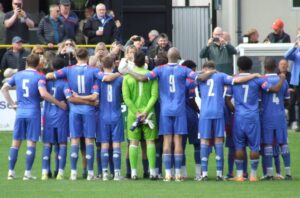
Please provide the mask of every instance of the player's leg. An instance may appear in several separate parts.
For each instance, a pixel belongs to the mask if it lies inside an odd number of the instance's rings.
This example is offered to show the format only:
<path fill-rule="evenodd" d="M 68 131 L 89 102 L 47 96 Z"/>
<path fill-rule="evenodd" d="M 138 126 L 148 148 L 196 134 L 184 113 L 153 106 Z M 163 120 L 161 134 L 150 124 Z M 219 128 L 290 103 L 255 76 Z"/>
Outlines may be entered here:
<path fill-rule="evenodd" d="M 171 170 L 172 166 L 171 161 L 172 156 L 171 152 L 172 136 L 173 135 L 164 135 L 163 138 L 163 160 L 165 168 L 165 181 L 170 181 L 172 176 L 171 174 Z"/>
<path fill-rule="evenodd" d="M 36 179 L 36 177 L 33 177 L 31 174 L 31 170 L 34 162 L 36 151 L 36 142 L 32 141 L 33 140 L 28 140 L 27 143 L 26 160 L 25 172 L 24 175 L 23 180 L 27 180 Z"/>
<path fill-rule="evenodd" d="M 246 139 L 246 135 L 244 131 L 244 126 L 247 127 L 248 127 L 246 122 L 243 121 L 243 118 L 240 117 L 235 115 L 234 129 L 233 138 L 235 149 L 235 154 L 236 174 L 236 178 L 235 176 L 234 180 L 240 182 L 244 181 L 243 174 L 244 159 L 245 153 Z"/>
<path fill-rule="evenodd" d="M 114 180 L 117 181 L 121 180 L 122 179 L 121 174 L 121 142 L 125 141 L 124 140 L 124 128 L 123 121 L 122 116 L 117 123 L 111 125 L 112 131 L 112 135 L 111 139 L 113 143 L 113 153 L 112 158 L 113 156 L 114 175 Z"/>
<path fill-rule="evenodd" d="M 162 177 L 162 161 L 163 145 L 163 137 L 161 136 L 159 136 L 158 139 L 155 140 L 156 152 L 156 174 L 158 179 L 161 179 Z"/>
<path fill-rule="evenodd" d="M 138 151 L 139 141 L 137 140 L 132 140 L 134 139 L 130 140 L 129 152 L 129 156 L 131 171 L 131 178 L 133 179 L 137 179 L 137 167 L 138 155 Z"/>
<path fill-rule="evenodd" d="M 182 135 L 174 135 L 174 151 L 175 167 L 175 180 L 178 181 L 182 180 L 181 166 L 183 161 L 183 156 L 182 139 Z"/>
<path fill-rule="evenodd" d="M 263 158 L 262 162 L 263 170 L 265 167 L 266 171 L 266 176 L 262 178 L 264 179 L 262 180 L 272 180 L 273 178 L 273 168 L 272 164 L 273 152 L 273 145 L 272 147 L 273 139 L 274 129 L 270 128 L 267 128 L 267 126 L 263 126 L 262 135 L 262 141 L 263 145 L 262 150 L 263 148 Z"/>
<path fill-rule="evenodd" d="M 273 156 L 275 168 L 276 174 L 275 179 L 280 180 L 284 179 L 284 178 L 281 174 L 280 158 L 280 146 L 278 144 L 274 144 L 276 145 L 273 145 Z"/>
<path fill-rule="evenodd" d="M 290 166 L 291 164 L 290 153 L 288 144 L 285 144 L 281 145 L 281 155 L 283 159 L 286 175 L 285 179 L 289 180 L 292 179 L 291 172 L 291 166 Z"/>
<path fill-rule="evenodd" d="M 126 174 L 125 178 L 130 179 L 131 179 L 131 168 L 129 156 L 130 145 L 130 141 L 128 139 L 127 141 L 126 150 L 126 154 L 125 159 L 126 157 L 125 162 L 126 170 Z"/>
<path fill-rule="evenodd" d="M 49 169 L 50 163 L 51 145 L 52 144 L 44 142 L 42 158 L 42 178 L 40 179 L 45 180 L 49 179 L 48 178 Z"/>
<path fill-rule="evenodd" d="M 228 179 L 233 178 L 234 172 L 233 174 L 234 168 L 234 162 L 235 148 L 233 147 L 228 147 L 228 156 L 227 154 L 228 160 L 228 170 L 227 177 Z"/>
<path fill-rule="evenodd" d="M 186 179 L 187 177 L 186 161 L 186 157 L 185 152 L 187 141 L 187 135 L 183 135 L 182 138 L 182 142 L 183 156 L 181 168 L 181 171 L 183 179 Z"/>
<path fill-rule="evenodd" d="M 15 165 L 17 161 L 19 149 L 21 145 L 22 141 L 20 140 L 13 140 L 9 151 L 9 155 L 8 160 L 9 160 L 8 167 L 9 171 L 8 169 L 8 175 L 7 179 L 10 180 L 11 180 L 15 179 L 16 175 L 15 177 Z"/>
<path fill-rule="evenodd" d="M 86 146 L 86 152 L 87 168 L 88 171 L 87 180 L 91 180 L 94 179 L 94 139 L 89 137 L 90 138 L 85 138 Z"/>
<path fill-rule="evenodd" d="M 143 173 L 143 178 L 149 178 L 149 163 L 147 157 L 147 149 L 146 142 L 142 134 L 141 144 L 142 156 Z"/>
<path fill-rule="evenodd" d="M 58 139 L 60 134 L 59 133 L 59 129 L 57 128 L 55 128 L 54 138 L 54 142 L 56 142 L 52 145 L 51 149 L 53 146 L 54 148 L 55 164 L 54 177 L 57 177 L 58 172 L 59 168 L 59 158 L 58 160 L 59 152 L 59 148 Z M 48 162 L 50 162 L 49 169 L 49 173 L 51 173 L 51 161 Z M 63 124 L 62 127 L 63 128 L 65 128 Z M 51 153 L 50 151 L 50 155 L 51 157 Z"/>
<path fill-rule="evenodd" d="M 39 139 L 41 132 L 41 128 L 40 115 L 39 115 L 35 118 L 28 118 L 26 122 L 27 124 L 26 128 L 27 132 L 27 143 L 26 160 L 26 164 L 25 171 L 24 175 L 23 180 L 27 180 L 36 179 L 36 177 L 33 177 L 31 174 L 31 170 L 34 162 L 36 151 L 36 143 Z"/>
<path fill-rule="evenodd" d="M 199 133 L 201 138 L 200 142 L 201 146 L 200 153 L 201 151 L 201 159 L 202 177 L 199 179 L 202 181 L 206 181 L 208 178 L 208 162 L 210 150 L 210 140 L 212 137 L 212 120 L 208 119 L 201 119 L 200 117 L 199 122 Z"/>
<path fill-rule="evenodd" d="M 99 180 L 102 176 L 102 170 L 101 155 L 101 143 L 97 141 L 96 142 L 96 154 L 97 170 L 97 177 Z"/>
<path fill-rule="evenodd" d="M 85 139 L 82 135 L 79 140 L 79 145 L 80 145 L 79 147 L 81 155 L 82 162 L 81 160 L 82 166 L 82 178 L 86 179 L 87 177 L 87 166 L 86 151 L 86 144 Z"/>
<path fill-rule="evenodd" d="M 224 118 L 220 118 L 222 119 L 216 119 L 213 121 L 213 125 L 215 134 L 214 135 L 215 139 L 215 143 L 216 161 L 216 169 L 217 181 L 223 181 L 223 175 L 224 157 L 224 148 L 223 150 L 224 142 L 224 135 L 225 127 Z"/>
<path fill-rule="evenodd" d="M 57 160 L 58 158 L 58 172 L 56 178 L 58 180 L 63 180 L 64 178 L 64 172 L 66 164 L 67 152 L 67 145 L 69 130 L 67 119 L 66 117 L 64 120 L 63 127 L 60 127 L 58 130 L 58 136 L 56 144 L 59 146 Z"/>
<path fill-rule="evenodd" d="M 115 171 L 113 160 L 113 142 L 110 141 L 109 152 L 109 166 L 110 174 L 113 178 L 114 176 L 114 169 Z"/>
<path fill-rule="evenodd" d="M 101 155 L 102 171 L 103 175 L 102 177 L 103 181 L 107 181 L 109 179 L 108 176 L 108 172 L 109 156 L 109 142 L 102 142 L 101 145 Z"/>
<path fill-rule="evenodd" d="M 195 180 L 196 180 L 200 179 L 202 170 L 201 169 L 201 163 L 200 148 L 200 143 L 194 143 L 193 145 L 194 149 L 194 153 L 195 169 Z"/>

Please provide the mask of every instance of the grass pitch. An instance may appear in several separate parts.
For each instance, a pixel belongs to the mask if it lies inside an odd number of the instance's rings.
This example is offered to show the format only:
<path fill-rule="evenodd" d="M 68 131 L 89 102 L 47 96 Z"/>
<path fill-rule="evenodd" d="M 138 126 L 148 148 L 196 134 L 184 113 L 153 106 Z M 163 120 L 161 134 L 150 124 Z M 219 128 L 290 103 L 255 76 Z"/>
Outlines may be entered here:
<path fill-rule="evenodd" d="M 76 182 L 65 179 L 64 181 L 57 181 L 53 179 L 46 181 L 41 181 L 41 159 L 42 145 L 39 141 L 37 145 L 37 150 L 36 159 L 33 168 L 32 174 L 39 177 L 37 181 L 22 181 L 22 177 L 24 172 L 25 162 L 25 141 L 20 151 L 16 167 L 17 180 L 9 181 L 6 179 L 7 175 L 7 158 L 9 149 L 11 142 L 11 133 L 0 133 L 0 198 L 11 198 L 26 197 L 35 198 L 60 197 L 58 198 L 69 197 L 75 198 L 100 197 L 228 197 L 232 198 L 237 197 L 241 197 L 245 198 L 250 197 L 300 197 L 300 182 L 299 178 L 300 172 L 300 133 L 290 132 L 289 136 L 292 164 L 292 173 L 295 180 L 289 181 L 269 181 L 252 183 L 248 182 L 241 183 L 229 182 L 217 182 L 214 180 L 215 176 L 215 165 L 214 154 L 210 155 L 209 168 L 210 181 L 206 182 L 197 182 L 193 181 L 194 173 L 193 148 L 189 144 L 186 151 L 187 157 L 187 163 L 189 179 L 183 182 L 178 183 L 174 182 L 152 181 L 141 179 L 137 181 L 124 180 L 119 182 L 113 181 L 109 181 L 105 182 L 101 181 L 86 181 L 80 178 Z M 125 143 L 123 143 L 122 171 L 124 174 L 125 166 Z M 66 179 L 69 176 L 69 156 L 68 154 L 66 172 Z M 81 174 L 81 158 L 78 162 L 79 177 Z M 227 172 L 227 161 L 225 156 L 225 175 Z M 142 175 L 142 166 L 139 164 L 140 178 Z M 282 174 L 285 175 L 281 159 Z M 261 176 L 261 168 L 259 168 L 259 176 Z"/>

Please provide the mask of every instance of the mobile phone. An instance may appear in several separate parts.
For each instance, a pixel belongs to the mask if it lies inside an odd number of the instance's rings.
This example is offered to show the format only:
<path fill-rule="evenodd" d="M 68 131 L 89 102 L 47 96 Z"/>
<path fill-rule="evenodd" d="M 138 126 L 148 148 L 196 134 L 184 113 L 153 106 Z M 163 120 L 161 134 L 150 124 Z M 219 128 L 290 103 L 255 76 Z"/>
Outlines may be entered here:
<path fill-rule="evenodd" d="M 214 37 L 213 40 L 213 42 L 219 42 L 221 40 L 217 37 Z"/>

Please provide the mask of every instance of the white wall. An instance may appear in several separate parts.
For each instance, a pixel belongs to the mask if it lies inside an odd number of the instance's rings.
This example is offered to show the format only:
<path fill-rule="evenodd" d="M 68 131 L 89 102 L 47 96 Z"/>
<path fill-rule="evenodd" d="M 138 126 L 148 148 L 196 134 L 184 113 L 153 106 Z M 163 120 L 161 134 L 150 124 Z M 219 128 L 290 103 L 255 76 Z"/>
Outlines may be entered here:
<path fill-rule="evenodd" d="M 297 28 L 300 27 L 300 9 L 295 9 L 291 7 L 291 0 L 240 0 L 242 4 L 241 13 L 242 30 L 242 34 L 246 32 L 249 28 L 254 28 L 258 29 L 260 36 L 259 40 L 262 42 L 269 32 L 270 33 L 272 30 L 272 24 L 275 19 L 280 18 L 285 22 L 285 31 L 290 34 L 292 41 L 294 40 Z M 236 4 L 238 0 L 223 0 L 222 10 L 217 11 L 217 25 L 223 27 L 224 31 L 229 31 L 231 34 L 233 44 L 236 44 L 237 38 L 237 6 Z"/>

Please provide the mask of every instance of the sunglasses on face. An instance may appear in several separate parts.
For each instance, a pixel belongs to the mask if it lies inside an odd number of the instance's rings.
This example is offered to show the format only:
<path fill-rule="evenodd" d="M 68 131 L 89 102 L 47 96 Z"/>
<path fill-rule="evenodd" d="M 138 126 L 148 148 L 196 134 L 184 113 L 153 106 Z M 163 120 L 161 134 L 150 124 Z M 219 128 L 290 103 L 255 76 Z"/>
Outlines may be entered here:
<path fill-rule="evenodd" d="M 35 52 L 35 54 L 41 55 L 45 54 L 42 52 Z"/>
<path fill-rule="evenodd" d="M 65 43 L 66 46 L 73 46 L 73 44 L 71 43 Z"/>

